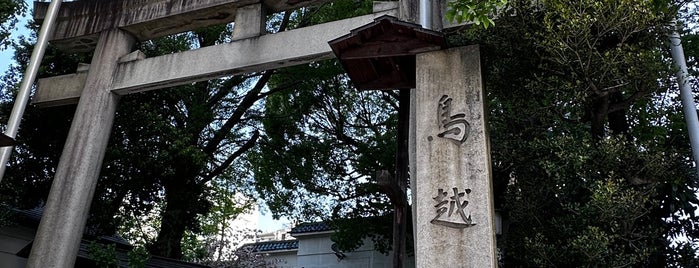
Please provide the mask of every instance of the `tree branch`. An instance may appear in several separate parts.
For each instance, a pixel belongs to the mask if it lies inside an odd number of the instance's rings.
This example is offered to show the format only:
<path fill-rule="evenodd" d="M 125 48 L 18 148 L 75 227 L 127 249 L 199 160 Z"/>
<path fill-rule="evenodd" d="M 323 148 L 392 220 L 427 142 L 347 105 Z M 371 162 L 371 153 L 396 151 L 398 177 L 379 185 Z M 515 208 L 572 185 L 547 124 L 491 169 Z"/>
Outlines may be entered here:
<path fill-rule="evenodd" d="M 240 120 L 245 113 L 255 102 L 268 95 L 269 94 L 260 94 L 260 93 L 271 77 L 275 70 L 269 70 L 264 72 L 255 85 L 245 96 L 231 116 L 222 126 L 219 130 L 215 132 L 214 136 L 209 142 L 203 150 L 203 152 L 212 156 L 216 149 L 225 138 L 230 131 Z M 279 31 L 284 31 L 288 26 L 291 14 L 289 12 L 285 12 Z"/>
<path fill-rule="evenodd" d="M 228 156 L 228 158 L 212 171 L 207 174 L 203 178 L 203 182 L 206 182 L 221 174 L 224 170 L 230 166 L 232 162 L 244 153 L 251 149 L 255 144 L 259 137 L 260 136 L 259 131 L 256 130 L 251 138 L 247 141 L 239 148 L 235 152 Z"/>
<path fill-rule="evenodd" d="M 259 79 L 254 87 L 248 92 L 235 110 L 219 130 L 215 132 L 214 137 L 209 142 L 204 149 L 203 152 L 209 155 L 213 155 L 216 149 L 235 125 L 239 123 L 241 118 L 250 107 L 261 98 L 261 95 L 259 94 L 271 77 L 273 70 L 271 71 L 266 71 Z"/>

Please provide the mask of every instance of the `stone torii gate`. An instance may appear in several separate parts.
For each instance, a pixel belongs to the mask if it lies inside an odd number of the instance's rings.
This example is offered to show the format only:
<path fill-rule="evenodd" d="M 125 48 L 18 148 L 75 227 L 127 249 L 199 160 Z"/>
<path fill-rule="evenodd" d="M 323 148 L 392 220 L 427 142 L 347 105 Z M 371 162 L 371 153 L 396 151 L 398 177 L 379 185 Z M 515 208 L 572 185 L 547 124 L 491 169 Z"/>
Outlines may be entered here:
<path fill-rule="evenodd" d="M 168 87 L 225 76 L 273 69 L 332 58 L 333 54 L 327 42 L 369 23 L 377 17 L 388 14 L 414 23 L 418 4 L 413 1 L 375 2 L 373 14 L 272 34 L 264 34 L 265 12 L 278 12 L 331 0 L 120 0 L 83 0 L 63 4 L 51 43 L 60 48 L 75 51 L 94 51 L 92 63 L 75 74 L 40 79 L 33 102 L 38 105 L 50 106 L 79 102 L 35 239 L 27 267 L 73 267 L 120 96 L 125 94 Z M 490 166 L 478 53 L 477 49 L 469 47 L 426 53 L 417 56 L 417 90 L 413 90 L 411 118 L 411 167 L 416 225 L 416 263 L 418 267 L 496 267 Z M 150 58 L 133 49 L 134 42 L 232 21 L 236 22 L 231 43 Z M 35 19 L 41 19 L 46 6 L 35 2 Z"/>

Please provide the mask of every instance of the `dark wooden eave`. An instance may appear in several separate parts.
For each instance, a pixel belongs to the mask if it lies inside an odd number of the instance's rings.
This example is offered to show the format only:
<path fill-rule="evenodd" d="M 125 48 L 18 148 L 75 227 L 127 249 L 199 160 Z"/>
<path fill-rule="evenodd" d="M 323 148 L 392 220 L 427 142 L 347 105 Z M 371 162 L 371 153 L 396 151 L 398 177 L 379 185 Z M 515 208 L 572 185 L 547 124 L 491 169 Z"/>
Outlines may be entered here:
<path fill-rule="evenodd" d="M 373 22 L 353 30 L 348 34 L 328 42 L 334 53 L 353 82 L 358 89 L 407 89 L 415 87 L 415 54 L 444 49 L 447 45 L 443 33 L 424 29 L 419 25 L 401 21 L 394 17 L 386 15 L 378 18 Z"/>
<path fill-rule="evenodd" d="M 4 134 L 0 134 L 0 147 L 14 146 L 16 143 L 14 139 Z"/>

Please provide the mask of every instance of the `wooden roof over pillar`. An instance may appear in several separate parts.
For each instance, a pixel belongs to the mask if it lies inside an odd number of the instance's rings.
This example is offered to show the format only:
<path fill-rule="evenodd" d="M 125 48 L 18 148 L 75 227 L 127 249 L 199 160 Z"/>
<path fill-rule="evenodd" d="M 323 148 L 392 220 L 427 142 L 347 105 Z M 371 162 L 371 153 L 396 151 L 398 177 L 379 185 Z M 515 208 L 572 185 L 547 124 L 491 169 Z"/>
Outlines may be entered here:
<path fill-rule="evenodd" d="M 401 21 L 394 17 L 386 15 L 378 18 L 373 22 L 353 30 L 348 34 L 329 42 L 334 53 L 353 82 L 358 89 L 409 89 L 415 87 L 415 55 L 419 53 L 444 49 L 447 45 L 443 33 L 424 29 L 419 25 Z"/>

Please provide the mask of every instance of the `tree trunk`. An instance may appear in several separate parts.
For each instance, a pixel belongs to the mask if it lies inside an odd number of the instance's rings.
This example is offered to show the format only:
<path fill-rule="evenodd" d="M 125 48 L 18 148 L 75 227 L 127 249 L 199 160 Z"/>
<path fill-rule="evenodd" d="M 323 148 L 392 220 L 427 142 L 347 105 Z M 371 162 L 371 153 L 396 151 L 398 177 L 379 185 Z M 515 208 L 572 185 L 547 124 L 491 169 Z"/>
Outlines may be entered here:
<path fill-rule="evenodd" d="M 593 97 L 592 104 L 589 108 L 588 112 L 589 116 L 591 129 L 590 128 L 591 134 L 594 140 L 598 140 L 602 139 L 606 135 L 605 126 L 609 105 L 609 98 L 607 94 L 603 96 L 597 96 Z"/>
<path fill-rule="evenodd" d="M 633 138 L 629 134 L 629 125 L 626 116 L 626 108 L 622 108 L 615 111 L 609 112 L 608 117 L 609 123 L 609 127 L 612 134 L 617 135 L 625 135 L 629 139 Z M 609 107 L 613 107 L 618 104 L 624 101 L 622 92 L 615 92 L 611 94 Z"/>
<path fill-rule="evenodd" d="M 189 192 L 181 187 L 171 187 L 165 186 L 166 201 L 166 205 L 162 214 L 161 224 L 157 239 L 150 252 L 155 255 L 176 259 L 181 259 L 183 255 L 182 252 L 181 241 L 188 226 L 192 222 L 196 221 L 196 213 L 190 210 L 191 204 L 197 203 L 196 200 L 190 200 L 186 196 L 191 196 L 195 193 Z"/>
<path fill-rule="evenodd" d="M 395 161 L 396 167 L 396 177 L 391 177 L 388 171 L 382 171 L 377 174 L 377 182 L 382 189 L 388 196 L 394 207 L 393 234 L 393 267 L 399 268 L 404 266 L 406 252 L 407 210 L 408 210 L 406 193 L 409 167 L 408 152 L 409 119 L 410 111 L 410 90 L 400 90 L 399 103 L 397 137 L 396 136 L 397 149 Z"/>
<path fill-rule="evenodd" d="M 613 109 L 616 105 L 620 105 L 624 101 L 622 92 L 611 92 L 605 95 L 594 96 L 591 104 L 586 112 L 587 118 L 590 122 L 591 129 L 590 129 L 593 139 L 598 140 L 606 136 L 607 134 L 606 128 L 607 124 L 611 134 L 616 135 L 629 135 L 629 125 L 626 116 L 626 111 L 627 107 Z"/>
<path fill-rule="evenodd" d="M 191 229 L 197 226 L 197 215 L 208 212 L 210 206 L 204 197 L 204 187 L 196 181 L 202 168 L 185 156 L 181 159 L 177 160 L 172 164 L 175 168 L 175 172 L 173 176 L 168 178 L 164 178 L 163 186 L 165 190 L 165 197 L 166 205 L 162 214 L 160 230 L 156 242 L 151 248 L 151 253 L 160 256 L 176 259 L 181 259 L 183 255 L 181 244 L 182 239 L 186 230 Z"/>
<path fill-rule="evenodd" d="M 165 198 L 168 200 L 162 216 L 161 227 L 156 241 L 151 250 L 151 254 L 175 259 L 179 259 L 183 256 L 182 252 L 181 241 L 184 235 L 185 227 L 182 222 L 184 214 L 181 209 L 177 208 L 176 203 L 170 198 Z"/>

